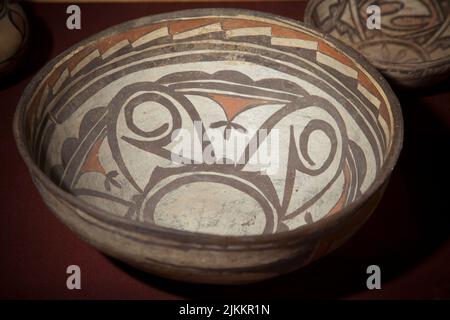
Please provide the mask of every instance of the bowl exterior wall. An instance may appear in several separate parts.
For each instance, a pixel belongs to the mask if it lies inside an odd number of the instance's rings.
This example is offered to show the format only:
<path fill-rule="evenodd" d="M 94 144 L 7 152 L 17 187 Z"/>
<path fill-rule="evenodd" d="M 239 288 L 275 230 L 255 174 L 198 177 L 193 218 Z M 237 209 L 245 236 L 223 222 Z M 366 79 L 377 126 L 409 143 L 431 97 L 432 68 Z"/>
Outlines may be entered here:
<path fill-rule="evenodd" d="M 327 254 L 341 245 L 355 233 L 370 216 L 382 196 L 387 182 L 358 209 L 353 211 L 346 219 L 342 219 L 328 228 L 324 228 L 317 232 L 306 233 L 302 236 L 288 242 L 281 243 L 269 242 L 265 244 L 251 242 L 240 245 L 216 244 L 196 244 L 192 242 L 161 238 L 158 234 L 147 232 L 143 233 L 137 230 L 120 228 L 112 222 L 103 221 L 80 209 L 55 194 L 40 181 L 38 177 L 32 175 L 33 181 L 47 206 L 54 214 L 62 222 L 83 240 L 110 256 L 123 261 L 141 270 L 171 279 L 189 282 L 215 284 L 238 284 L 254 282 L 270 278 L 293 271 Z"/>

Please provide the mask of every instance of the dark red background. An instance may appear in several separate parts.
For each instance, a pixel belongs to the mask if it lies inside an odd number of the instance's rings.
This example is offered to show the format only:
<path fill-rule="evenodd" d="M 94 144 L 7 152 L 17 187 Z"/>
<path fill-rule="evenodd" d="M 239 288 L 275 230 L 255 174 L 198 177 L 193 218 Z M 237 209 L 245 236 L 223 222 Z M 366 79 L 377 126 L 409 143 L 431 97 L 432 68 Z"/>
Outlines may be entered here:
<path fill-rule="evenodd" d="M 166 280 L 140 272 L 108 258 L 80 240 L 55 218 L 42 202 L 17 151 L 12 133 L 12 121 L 15 107 L 22 92 L 34 73 L 52 57 L 86 37 L 118 23 L 141 16 L 187 8 L 206 7 L 239 7 L 275 13 L 302 20 L 305 4 L 301 2 L 145 4 L 81 4 L 82 16 L 82 30 L 70 31 L 66 29 L 66 5 L 34 4 L 23 5 L 32 21 L 32 45 L 22 70 L 0 84 L 0 197 L 0 244 L 1 250 L 0 279 L 0 298 L 120 299 L 125 298 L 141 299 L 204 298 L 224 297 L 235 298 L 379 298 L 450 299 L 450 212 L 449 207 L 450 87 L 448 82 L 430 89 L 399 93 L 405 119 L 405 138 L 403 151 L 383 200 L 371 218 L 348 243 L 330 255 L 294 273 L 257 284 L 235 287 L 193 285 Z M 82 272 L 82 290 L 69 291 L 66 287 L 66 267 L 72 264 L 80 265 Z M 366 267 L 371 264 L 380 265 L 382 273 L 382 290 L 366 290 Z"/>

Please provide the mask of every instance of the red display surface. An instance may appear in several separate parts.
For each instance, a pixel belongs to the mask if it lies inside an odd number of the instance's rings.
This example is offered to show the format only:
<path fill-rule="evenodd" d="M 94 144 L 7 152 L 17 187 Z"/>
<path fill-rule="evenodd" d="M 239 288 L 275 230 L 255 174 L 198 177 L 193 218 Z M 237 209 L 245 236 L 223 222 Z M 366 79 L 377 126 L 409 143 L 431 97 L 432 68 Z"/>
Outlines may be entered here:
<path fill-rule="evenodd" d="M 35 72 L 49 60 L 77 42 L 106 28 L 125 21 L 143 16 L 182 9 L 206 7 L 232 7 L 264 11 L 302 20 L 305 2 L 249 2 L 245 3 L 225 3 L 91 4 L 80 4 L 82 16 L 82 29 L 70 31 L 66 27 L 66 4 L 25 4 L 25 9 L 31 20 L 32 43 L 23 70 L 5 80 L 0 89 L 0 140 L 1 164 L 0 195 L 1 199 L 0 216 L 0 298 L 53 299 L 164 299 L 187 298 L 272 298 L 417 299 L 450 299 L 450 207 L 448 182 L 450 177 L 450 85 L 448 81 L 432 88 L 398 93 L 403 109 L 405 125 L 405 138 L 403 151 L 381 203 L 367 223 L 343 246 L 331 254 L 294 273 L 260 283 L 242 286 L 217 286 L 195 285 L 167 280 L 143 273 L 105 256 L 79 239 L 66 227 L 60 223 L 44 205 L 16 148 L 12 132 L 13 114 L 19 98 Z M 366 285 L 366 268 L 373 264 L 381 266 L 382 290 L 367 290 Z M 81 267 L 81 290 L 68 290 L 66 286 L 66 267 L 74 264 Z"/>

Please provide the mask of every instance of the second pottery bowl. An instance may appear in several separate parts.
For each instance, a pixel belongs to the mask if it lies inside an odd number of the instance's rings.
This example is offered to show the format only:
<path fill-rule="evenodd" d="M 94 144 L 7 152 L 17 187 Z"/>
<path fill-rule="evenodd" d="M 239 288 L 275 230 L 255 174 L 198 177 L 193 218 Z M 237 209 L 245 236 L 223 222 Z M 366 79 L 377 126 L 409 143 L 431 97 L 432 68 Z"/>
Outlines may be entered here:
<path fill-rule="evenodd" d="M 22 96 L 15 116 L 14 129 L 17 144 L 38 189 L 49 208 L 80 237 L 107 254 L 147 271 L 169 278 L 195 282 L 231 284 L 256 281 L 294 270 L 328 253 L 349 238 L 367 219 L 379 200 L 400 152 L 403 134 L 401 110 L 397 100 L 382 76 L 358 54 L 341 43 L 290 19 L 251 11 L 228 9 L 205 9 L 184 11 L 142 18 L 113 27 L 74 46 L 54 59 L 37 74 Z"/>
<path fill-rule="evenodd" d="M 22 60 L 29 35 L 28 21 L 24 12 L 20 5 L 17 2 L 8 0 L 0 0 L 0 79 L 5 78 L 11 74 L 23 60 Z"/>
<path fill-rule="evenodd" d="M 311 26 L 316 27 L 342 41 L 359 51 L 393 83 L 404 88 L 409 88 L 429 86 L 445 79 L 450 75 L 450 0 L 394 0 L 387 1 L 365 0 L 309 0 L 305 14 L 305 22 Z M 374 27 L 376 11 L 367 9 L 375 4 L 379 10 L 379 29 Z"/>

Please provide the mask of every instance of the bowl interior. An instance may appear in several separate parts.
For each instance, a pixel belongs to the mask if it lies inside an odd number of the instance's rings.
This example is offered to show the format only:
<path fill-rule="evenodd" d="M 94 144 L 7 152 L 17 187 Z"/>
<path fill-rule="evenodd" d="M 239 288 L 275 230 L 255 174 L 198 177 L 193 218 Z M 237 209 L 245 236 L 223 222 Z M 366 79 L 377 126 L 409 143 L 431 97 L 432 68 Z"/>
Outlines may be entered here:
<path fill-rule="evenodd" d="M 365 0 L 361 1 L 343 0 L 325 0 L 321 1 L 311 1 L 305 17 L 310 24 L 341 40 L 359 51 L 378 67 L 385 69 L 389 63 L 391 68 L 403 65 L 410 69 L 419 68 L 421 64 L 427 65 L 438 64 L 450 60 L 450 2 L 446 0 L 408 0 L 386 1 Z M 368 7 L 376 4 L 380 10 L 380 28 L 374 28 L 375 18 L 374 11 Z"/>
<path fill-rule="evenodd" d="M 34 161 L 60 187 L 83 200 L 116 215 L 144 223 L 197 232 L 226 235 L 247 235 L 284 232 L 340 212 L 346 206 L 355 201 L 378 179 L 385 160 L 392 151 L 395 124 L 390 100 L 381 84 L 354 53 L 348 54 L 319 34 L 291 21 L 268 15 L 229 10 L 192 11 L 140 19 L 108 30 L 76 46 L 53 61 L 38 75 L 24 100 L 24 136 Z"/>

